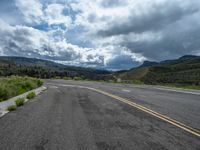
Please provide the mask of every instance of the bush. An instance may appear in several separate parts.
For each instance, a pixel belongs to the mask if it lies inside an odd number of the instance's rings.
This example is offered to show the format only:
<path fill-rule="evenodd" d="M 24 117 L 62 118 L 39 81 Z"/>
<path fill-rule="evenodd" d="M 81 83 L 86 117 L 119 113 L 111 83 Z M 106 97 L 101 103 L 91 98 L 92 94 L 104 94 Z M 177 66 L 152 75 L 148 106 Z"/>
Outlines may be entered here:
<path fill-rule="evenodd" d="M 0 78 L 0 101 L 4 101 L 12 97 L 19 95 L 36 88 L 42 85 L 44 83 L 41 80 L 33 78 L 27 77 L 20 77 L 12 76 L 10 77 Z"/>
<path fill-rule="evenodd" d="M 13 111 L 17 109 L 17 106 L 15 105 L 12 105 L 8 106 L 7 110 L 9 111 Z"/>
<path fill-rule="evenodd" d="M 145 84 L 140 80 L 132 80 L 132 84 Z"/>
<path fill-rule="evenodd" d="M 27 99 L 31 99 L 35 97 L 36 96 L 35 92 L 31 92 L 27 95 Z"/>
<path fill-rule="evenodd" d="M 63 77 L 64 80 L 72 80 L 72 78 L 70 77 Z"/>
<path fill-rule="evenodd" d="M 8 92 L 7 91 L 4 87 L 0 87 L 0 102 L 6 100 L 8 96 Z"/>
<path fill-rule="evenodd" d="M 25 99 L 23 98 L 18 98 L 15 102 L 16 106 L 18 107 L 24 105 Z"/>
<path fill-rule="evenodd" d="M 72 79 L 77 80 L 83 80 L 83 78 L 81 77 L 75 77 Z"/>
<path fill-rule="evenodd" d="M 38 80 L 37 83 L 38 87 L 42 86 L 43 85 L 43 81 L 42 80 Z"/>
<path fill-rule="evenodd" d="M 54 79 L 61 79 L 61 77 L 57 76 L 55 76 Z"/>

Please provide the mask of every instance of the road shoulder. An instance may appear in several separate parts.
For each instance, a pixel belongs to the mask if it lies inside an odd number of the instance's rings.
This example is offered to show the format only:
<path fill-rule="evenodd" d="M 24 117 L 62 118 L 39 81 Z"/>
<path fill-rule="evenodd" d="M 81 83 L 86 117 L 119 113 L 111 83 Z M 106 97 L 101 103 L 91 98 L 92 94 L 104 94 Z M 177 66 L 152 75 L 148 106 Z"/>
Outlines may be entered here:
<path fill-rule="evenodd" d="M 15 101 L 19 98 L 25 98 L 27 100 L 25 102 L 29 100 L 27 99 L 26 98 L 26 96 L 31 92 L 35 92 L 36 95 L 40 94 L 41 92 L 47 89 L 45 86 L 43 86 L 38 88 L 37 88 L 22 94 L 15 97 L 14 97 L 2 102 L 0 102 L 0 117 L 1 117 L 8 113 L 10 111 L 7 111 L 7 107 L 15 104 Z"/>

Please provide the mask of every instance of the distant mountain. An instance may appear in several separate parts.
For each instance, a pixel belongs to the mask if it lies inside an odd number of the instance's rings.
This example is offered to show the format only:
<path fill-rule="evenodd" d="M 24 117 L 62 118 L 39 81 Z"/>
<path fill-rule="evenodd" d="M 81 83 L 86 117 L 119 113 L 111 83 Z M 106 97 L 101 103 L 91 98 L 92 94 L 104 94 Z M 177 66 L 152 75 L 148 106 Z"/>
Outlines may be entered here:
<path fill-rule="evenodd" d="M 67 67 L 67 66 L 60 64 L 50 61 L 40 59 L 34 58 L 18 57 L 2 56 L 0 56 L 0 60 L 3 60 L 9 62 L 15 63 L 17 65 L 35 66 L 45 67 L 49 68 L 53 68 L 62 69 Z"/>
<path fill-rule="evenodd" d="M 188 60 L 198 58 L 200 56 L 190 55 L 186 55 L 181 57 L 180 56 L 179 60 Z"/>
<path fill-rule="evenodd" d="M 178 59 L 172 60 L 168 60 L 157 63 L 155 62 L 144 62 L 144 64 L 136 68 L 131 69 L 125 72 L 120 73 L 116 73 L 117 77 L 122 79 L 123 80 L 130 80 L 128 81 L 138 80 L 143 82 L 147 84 L 177 84 L 196 85 L 200 85 L 200 56 L 197 56 L 188 55 L 181 57 Z"/>
<path fill-rule="evenodd" d="M 177 63 L 188 60 L 198 58 L 199 56 L 190 55 L 186 55 L 184 56 L 183 56 L 177 59 L 172 60 L 168 60 L 162 61 L 158 64 L 164 64 Z"/>
<path fill-rule="evenodd" d="M 139 68 L 146 67 L 154 66 L 160 64 L 158 62 L 146 61 L 145 60 L 141 66 L 139 66 Z"/>
<path fill-rule="evenodd" d="M 156 62 L 146 61 L 140 66 L 136 68 L 133 68 L 129 70 L 124 70 L 116 72 L 111 72 L 104 70 L 100 70 L 92 68 L 84 68 L 80 67 L 68 66 L 50 61 L 32 58 L 16 57 L 10 57 L 0 56 L 0 76 L 8 76 L 12 75 L 27 76 L 42 78 L 69 77 L 80 77 L 84 79 L 99 80 L 113 80 L 117 78 L 121 78 L 122 80 L 131 81 L 141 81 L 147 84 L 170 84 L 193 85 L 200 85 L 200 56 L 187 55 L 174 60 L 168 60 L 160 62 Z"/>
<path fill-rule="evenodd" d="M 52 78 L 57 76 L 62 77 L 76 77 L 76 76 L 85 78 L 90 79 L 98 79 L 102 77 L 102 78 L 106 78 L 109 73 L 110 75 L 110 72 L 105 70 L 100 70 L 92 68 L 86 68 L 80 67 L 68 66 L 50 61 L 46 60 L 39 59 L 33 58 L 18 57 L 0 56 L 0 76 L 18 75 L 25 76 L 25 75 L 29 76 L 45 78 Z"/>

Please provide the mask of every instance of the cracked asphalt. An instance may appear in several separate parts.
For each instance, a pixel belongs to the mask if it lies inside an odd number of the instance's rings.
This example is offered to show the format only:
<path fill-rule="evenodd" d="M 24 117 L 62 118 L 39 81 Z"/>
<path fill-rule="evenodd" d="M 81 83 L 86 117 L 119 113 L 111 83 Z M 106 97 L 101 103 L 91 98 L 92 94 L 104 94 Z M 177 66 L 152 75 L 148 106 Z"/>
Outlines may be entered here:
<path fill-rule="evenodd" d="M 15 111 L 11 112 L 0 118 L 0 150 L 173 150 L 200 150 L 200 138 L 184 131 L 155 117 L 114 99 L 96 92 L 90 90 L 73 87 L 68 87 L 60 86 L 60 84 L 80 84 L 95 87 L 125 97 L 133 98 L 130 96 L 133 95 L 136 102 L 144 105 L 152 109 L 165 114 L 187 124 L 189 122 L 192 127 L 199 129 L 199 118 L 197 110 L 200 110 L 198 96 L 189 95 L 193 98 L 188 99 L 188 105 L 186 101 L 188 94 L 184 94 L 169 92 L 162 92 L 157 89 L 157 95 L 153 95 L 155 100 L 151 101 L 154 90 L 146 90 L 147 96 L 145 93 L 145 89 L 128 87 L 125 85 L 115 85 L 111 86 L 106 84 L 77 82 L 71 81 L 48 81 L 45 83 L 52 83 L 45 85 L 49 88 L 44 92 Z M 167 107 L 171 106 L 175 107 L 173 103 L 177 103 L 177 110 L 168 111 Z M 167 102 L 164 101 L 171 95 L 169 99 L 176 98 L 176 100 Z M 182 117 L 187 113 L 191 113 L 189 119 L 186 117 Z M 185 104 L 185 112 L 180 111 Z M 195 112 L 189 108 L 194 105 Z M 143 92 L 143 97 L 138 96 Z M 165 93 L 167 93 L 165 98 L 162 98 Z M 129 90 L 118 90 L 125 88 Z M 195 101 L 195 104 L 189 103 Z M 144 101 L 149 98 L 148 102 Z M 190 122 L 194 119 L 193 123 Z"/>

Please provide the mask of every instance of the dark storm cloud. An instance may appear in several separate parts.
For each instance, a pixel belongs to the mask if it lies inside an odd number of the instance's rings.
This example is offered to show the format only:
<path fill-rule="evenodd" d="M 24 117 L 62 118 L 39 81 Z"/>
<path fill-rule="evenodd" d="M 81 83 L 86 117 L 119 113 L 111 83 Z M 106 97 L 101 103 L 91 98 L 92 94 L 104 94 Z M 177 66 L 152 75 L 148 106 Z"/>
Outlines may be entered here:
<path fill-rule="evenodd" d="M 156 40 L 154 38 L 148 41 L 144 40 L 136 41 L 131 41 L 130 39 L 135 37 L 125 37 L 119 44 L 129 49 L 133 52 L 140 53 L 149 59 L 154 60 L 159 60 L 176 58 L 186 54 L 200 55 L 200 42 L 199 44 L 200 38 L 200 24 L 195 21 L 196 22 L 187 22 L 183 21 L 178 24 L 174 24 L 171 26 L 160 31 L 160 39 Z M 199 15 L 195 15 L 197 16 L 193 18 L 193 20 L 197 19 Z M 158 36 L 155 33 L 155 37 Z"/>
<path fill-rule="evenodd" d="M 200 0 L 91 0 L 29 0 L 0 0 L 0 55 L 10 55 L 31 57 L 35 57 L 53 60 L 57 62 L 62 62 L 66 64 L 85 66 L 91 66 L 117 70 L 131 68 L 140 64 L 145 60 L 160 60 L 176 58 L 183 55 L 188 54 L 200 55 Z"/>
<path fill-rule="evenodd" d="M 152 7 L 143 7 L 147 9 L 139 10 L 139 13 L 135 14 L 134 9 L 130 10 L 131 14 L 129 17 L 126 17 L 121 20 L 116 20 L 108 24 L 106 28 L 97 31 L 97 36 L 105 38 L 115 37 L 116 41 L 115 45 L 120 45 L 127 48 L 134 53 L 139 53 L 148 59 L 158 61 L 165 59 L 170 59 L 179 57 L 186 54 L 190 54 L 199 55 L 200 53 L 200 22 L 198 18 L 200 18 L 200 1 L 192 0 L 189 2 L 182 1 L 182 3 L 179 1 L 166 1 L 161 4 L 154 3 L 148 4 Z"/>
<path fill-rule="evenodd" d="M 109 69 L 117 70 L 120 69 L 128 69 L 134 67 L 132 66 L 136 66 L 140 65 L 140 63 L 136 61 L 132 61 L 134 60 L 129 56 L 125 55 L 120 55 L 118 56 L 113 58 L 108 62 L 107 66 L 109 66 L 108 70 Z"/>
<path fill-rule="evenodd" d="M 132 32 L 136 33 L 140 33 L 148 31 L 154 31 L 161 30 L 170 24 L 171 24 L 182 19 L 187 16 L 191 15 L 199 11 L 200 10 L 200 6 L 191 3 L 191 4 L 186 7 L 181 7 L 175 3 L 167 1 L 161 5 L 157 5 L 155 4 L 151 6 L 152 7 L 146 10 L 142 10 L 139 14 L 135 14 L 134 11 L 136 10 L 130 10 L 132 14 L 130 16 L 123 20 L 116 20 L 110 24 L 107 26 L 109 27 L 99 31 L 96 33 L 101 36 L 113 36 L 123 34 L 128 34 Z M 200 3 L 196 3 L 199 4 L 200 4 Z"/>

